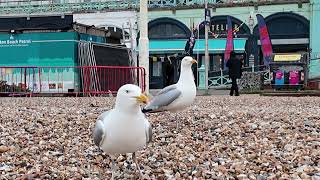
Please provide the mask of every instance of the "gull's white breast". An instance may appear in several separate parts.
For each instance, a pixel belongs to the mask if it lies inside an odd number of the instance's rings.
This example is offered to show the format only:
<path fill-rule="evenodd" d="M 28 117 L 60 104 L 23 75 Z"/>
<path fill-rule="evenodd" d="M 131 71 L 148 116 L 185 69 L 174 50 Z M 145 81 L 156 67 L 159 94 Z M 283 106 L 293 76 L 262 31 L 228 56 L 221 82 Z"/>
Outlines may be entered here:
<path fill-rule="evenodd" d="M 111 154 L 119 154 L 130 153 L 135 152 L 141 149 L 146 145 L 145 124 L 146 119 L 142 113 L 136 114 L 125 114 L 114 111 L 108 115 L 103 121 L 106 129 L 106 137 L 103 142 L 101 147 L 106 153 Z"/>
<path fill-rule="evenodd" d="M 182 84 L 183 83 L 177 84 L 177 88 L 181 91 L 181 94 L 179 98 L 177 99 L 171 104 L 166 108 L 170 110 L 170 111 L 175 112 L 182 110 L 190 106 L 193 102 L 196 96 L 196 87 L 194 82 L 187 82 L 192 84 L 187 86 Z"/>

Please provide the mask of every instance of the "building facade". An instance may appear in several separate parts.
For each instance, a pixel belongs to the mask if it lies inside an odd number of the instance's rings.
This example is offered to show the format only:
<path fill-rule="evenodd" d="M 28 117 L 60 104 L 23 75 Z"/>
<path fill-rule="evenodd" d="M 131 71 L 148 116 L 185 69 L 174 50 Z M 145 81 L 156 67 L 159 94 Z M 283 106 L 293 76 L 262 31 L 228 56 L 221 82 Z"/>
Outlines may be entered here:
<path fill-rule="evenodd" d="M 234 48 L 239 57 L 243 57 L 245 66 L 258 66 L 263 64 L 261 45 L 259 38 L 259 33 L 257 25 L 256 14 L 260 14 L 264 16 L 272 43 L 274 53 L 307 53 L 313 48 L 314 58 L 318 52 L 319 41 L 317 42 L 311 40 L 311 34 L 317 25 L 311 25 L 310 20 L 313 16 L 319 12 L 310 13 L 312 7 L 315 10 L 311 3 L 297 3 L 236 7 L 216 7 L 210 8 L 211 12 L 211 23 L 209 33 L 209 51 L 210 55 L 209 70 L 209 75 L 213 76 L 224 68 L 224 53 L 226 41 L 226 32 L 227 16 L 231 16 L 234 31 L 237 31 L 234 35 Z M 196 28 L 204 19 L 204 11 L 202 7 L 197 9 L 171 10 L 150 10 L 149 15 L 150 20 L 149 25 L 150 54 L 150 79 L 151 83 L 166 84 L 165 78 L 167 70 L 167 64 L 164 60 L 168 57 L 175 57 L 176 54 L 183 53 L 186 42 L 191 33 L 191 29 Z M 199 68 L 204 62 L 204 27 L 202 26 L 199 31 L 194 49 L 194 55 L 199 61 Z M 312 71 L 311 76 L 318 75 Z M 161 70 L 164 76 L 158 75 Z M 317 63 L 312 63 L 313 66 L 317 67 Z"/>

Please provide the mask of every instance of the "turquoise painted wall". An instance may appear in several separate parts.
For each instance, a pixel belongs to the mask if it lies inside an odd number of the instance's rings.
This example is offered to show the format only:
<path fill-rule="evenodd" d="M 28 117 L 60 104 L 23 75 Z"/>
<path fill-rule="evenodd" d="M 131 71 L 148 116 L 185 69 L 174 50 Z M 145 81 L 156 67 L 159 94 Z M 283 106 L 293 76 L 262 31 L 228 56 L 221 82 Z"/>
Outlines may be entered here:
<path fill-rule="evenodd" d="M 310 47 L 312 50 L 311 57 L 314 59 L 310 61 L 310 71 L 309 69 L 310 74 L 310 78 L 320 78 L 320 59 L 316 59 L 320 57 L 320 22 L 320 0 L 312 0 L 310 4 L 311 9 L 310 26 Z"/>
<path fill-rule="evenodd" d="M 14 34 L 0 34 L 0 52 L 1 56 L 0 61 L 0 66 L 15 66 L 11 68 L 0 67 L 0 80 L 6 81 L 9 84 L 17 84 L 26 82 L 29 89 L 37 92 L 41 90 L 43 92 L 66 92 L 70 89 L 74 89 L 78 82 L 77 78 L 77 74 L 73 68 L 53 68 L 29 69 L 13 68 L 19 66 L 75 66 L 77 63 L 77 33 L 73 32 L 67 32 L 49 33 L 36 33 Z M 23 75 L 27 73 L 27 77 Z M 41 87 L 39 86 L 41 81 Z"/>
<path fill-rule="evenodd" d="M 77 57 L 78 51 L 78 40 L 91 41 L 104 43 L 106 39 L 102 37 L 94 36 L 86 34 L 79 34 L 76 32 L 43 32 L 41 33 L 7 34 L 0 34 L 0 52 L 1 56 L 0 61 L 0 80 L 5 81 L 9 84 L 27 83 L 26 86 L 31 90 L 37 92 L 41 91 L 42 92 L 68 92 L 68 89 L 79 89 L 79 80 L 78 69 L 66 67 L 61 68 L 61 66 L 78 66 L 78 61 Z M 29 68 L 26 69 L 17 67 L 21 66 L 36 66 L 45 67 L 40 69 L 36 68 L 35 69 Z M 45 66 L 50 66 L 49 68 Z M 56 68 L 51 66 L 56 66 Z"/>

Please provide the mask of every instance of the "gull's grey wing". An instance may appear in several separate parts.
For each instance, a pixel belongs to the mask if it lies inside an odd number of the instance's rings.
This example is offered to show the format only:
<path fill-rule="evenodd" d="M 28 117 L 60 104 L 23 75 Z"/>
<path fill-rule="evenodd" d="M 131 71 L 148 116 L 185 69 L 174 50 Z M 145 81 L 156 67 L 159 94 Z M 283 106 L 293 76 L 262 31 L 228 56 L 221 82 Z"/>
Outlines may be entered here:
<path fill-rule="evenodd" d="M 95 145 L 99 146 L 100 147 L 106 136 L 106 132 L 104 131 L 106 131 L 105 127 L 103 123 L 103 119 L 111 112 L 109 111 L 102 113 L 97 119 L 93 133 L 93 138 Z"/>
<path fill-rule="evenodd" d="M 171 90 L 176 89 L 176 85 L 174 84 L 172 85 L 170 85 L 164 88 L 157 93 L 157 96 L 161 94 L 163 94 Z"/>
<path fill-rule="evenodd" d="M 167 86 L 169 87 L 165 88 L 157 94 L 158 95 L 154 97 L 148 105 L 144 108 L 143 112 L 145 112 L 156 111 L 165 106 L 167 106 L 173 102 L 175 100 L 181 95 L 181 91 L 174 86 Z"/>
<path fill-rule="evenodd" d="M 145 127 L 146 141 L 148 143 L 152 142 L 152 127 L 150 123 L 146 120 Z"/>

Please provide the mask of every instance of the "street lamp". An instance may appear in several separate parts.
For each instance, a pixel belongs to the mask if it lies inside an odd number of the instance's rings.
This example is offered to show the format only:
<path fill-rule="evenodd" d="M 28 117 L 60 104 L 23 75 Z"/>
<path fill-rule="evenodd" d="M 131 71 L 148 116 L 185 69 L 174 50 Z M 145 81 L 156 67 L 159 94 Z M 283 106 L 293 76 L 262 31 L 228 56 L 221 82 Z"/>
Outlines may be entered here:
<path fill-rule="evenodd" d="M 149 48 L 148 29 L 148 0 L 140 0 L 140 4 L 139 21 L 139 29 L 140 33 L 139 44 L 139 66 L 144 68 L 145 70 L 145 92 L 148 93 L 149 93 Z"/>
<path fill-rule="evenodd" d="M 207 92 L 205 93 L 208 93 L 208 88 L 209 90 L 208 83 L 208 78 L 209 62 L 209 58 L 208 41 L 208 35 L 210 20 L 210 11 L 208 11 L 208 4 L 207 0 L 205 0 L 205 22 L 206 20 L 205 27 L 205 88 Z"/>

